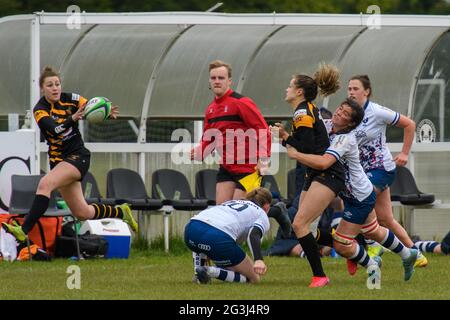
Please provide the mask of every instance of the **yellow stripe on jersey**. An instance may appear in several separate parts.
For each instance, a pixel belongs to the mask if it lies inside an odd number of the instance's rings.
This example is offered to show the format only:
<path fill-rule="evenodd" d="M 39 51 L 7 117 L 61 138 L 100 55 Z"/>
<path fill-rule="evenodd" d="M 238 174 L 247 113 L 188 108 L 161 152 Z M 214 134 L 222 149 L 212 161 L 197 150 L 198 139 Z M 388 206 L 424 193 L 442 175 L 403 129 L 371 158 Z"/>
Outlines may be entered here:
<path fill-rule="evenodd" d="M 67 103 L 66 103 L 59 101 L 59 105 L 64 106 L 72 106 L 76 107 L 77 105 L 71 102 Z"/>
<path fill-rule="evenodd" d="M 67 113 L 67 112 L 68 111 L 54 108 L 52 108 L 51 112 L 54 114 L 61 115 L 65 116 Z"/>
<path fill-rule="evenodd" d="M 39 120 L 45 117 L 50 116 L 48 112 L 44 110 L 38 110 L 34 112 L 34 116 L 36 121 L 37 122 L 41 121 Z"/>
<path fill-rule="evenodd" d="M 240 179 L 239 182 L 245 189 L 247 193 L 261 186 L 262 178 L 257 169 L 256 171 Z"/>
<path fill-rule="evenodd" d="M 293 119 L 293 125 L 295 129 L 298 129 L 300 127 L 304 127 L 313 128 L 313 126 L 314 122 L 315 122 L 313 117 L 309 115 L 299 115 Z"/>
<path fill-rule="evenodd" d="M 313 119 L 313 123 L 315 122 L 315 118 L 314 111 L 315 105 L 311 103 L 308 102 L 308 107 L 310 112 Z"/>

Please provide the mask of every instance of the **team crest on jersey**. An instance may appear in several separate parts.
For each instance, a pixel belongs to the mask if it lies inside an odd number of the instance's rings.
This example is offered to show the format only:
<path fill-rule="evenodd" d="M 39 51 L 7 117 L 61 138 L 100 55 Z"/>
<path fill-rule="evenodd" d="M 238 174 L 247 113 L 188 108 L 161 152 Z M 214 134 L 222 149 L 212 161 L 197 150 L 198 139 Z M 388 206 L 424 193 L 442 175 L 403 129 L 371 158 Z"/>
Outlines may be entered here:
<path fill-rule="evenodd" d="M 228 108 L 227 104 L 224 108 L 224 112 L 227 113 L 228 112 Z"/>
<path fill-rule="evenodd" d="M 70 155 L 66 158 L 69 160 L 75 161 L 79 159 L 79 155 Z"/>
<path fill-rule="evenodd" d="M 75 101 L 79 101 L 80 99 L 80 95 L 75 93 L 72 93 L 72 100 Z"/>
<path fill-rule="evenodd" d="M 368 117 L 367 117 L 363 119 L 362 122 L 363 124 L 367 124 L 367 123 L 369 119 Z"/>
<path fill-rule="evenodd" d="M 209 111 L 210 114 L 214 112 L 214 109 L 212 108 L 210 108 Z"/>

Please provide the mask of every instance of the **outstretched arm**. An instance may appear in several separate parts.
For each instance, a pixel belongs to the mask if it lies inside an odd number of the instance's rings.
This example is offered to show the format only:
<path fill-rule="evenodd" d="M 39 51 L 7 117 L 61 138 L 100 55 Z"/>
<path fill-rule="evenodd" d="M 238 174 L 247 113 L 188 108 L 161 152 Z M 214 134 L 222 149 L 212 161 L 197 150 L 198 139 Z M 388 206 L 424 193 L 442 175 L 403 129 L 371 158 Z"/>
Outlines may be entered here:
<path fill-rule="evenodd" d="M 288 145 L 287 148 L 287 152 L 289 157 L 298 161 L 306 166 L 314 169 L 323 171 L 327 169 L 333 165 L 337 160 L 335 157 L 330 154 L 326 153 L 322 155 L 307 154 L 299 152 L 294 148 Z"/>

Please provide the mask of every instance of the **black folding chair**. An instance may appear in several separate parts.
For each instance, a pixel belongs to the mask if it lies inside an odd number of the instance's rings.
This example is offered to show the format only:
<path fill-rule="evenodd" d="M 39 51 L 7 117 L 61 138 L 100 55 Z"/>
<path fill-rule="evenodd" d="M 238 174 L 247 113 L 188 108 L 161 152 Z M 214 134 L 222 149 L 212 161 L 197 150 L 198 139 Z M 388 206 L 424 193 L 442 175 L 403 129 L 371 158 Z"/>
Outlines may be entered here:
<path fill-rule="evenodd" d="M 163 204 L 172 206 L 175 210 L 190 211 L 202 210 L 208 207 L 208 199 L 200 199 L 194 198 L 188 181 L 184 174 L 178 171 L 170 169 L 160 169 L 153 172 L 152 177 L 152 197 L 163 200 Z"/>
<path fill-rule="evenodd" d="M 218 169 L 204 169 L 197 172 L 195 176 L 195 195 L 197 199 L 206 199 L 208 205 L 216 205 L 216 185 Z"/>
<path fill-rule="evenodd" d="M 11 180 L 11 195 L 9 208 L 9 212 L 12 214 L 24 215 L 28 214 L 30 210 L 35 197 L 37 188 L 40 181 L 44 174 L 39 175 L 12 175 Z M 51 194 L 48 208 L 43 216 L 46 217 L 72 217 L 75 226 L 76 219 L 69 209 L 61 209 L 57 207 L 57 202 L 56 198 L 57 192 L 55 189 Z M 81 257 L 77 232 L 75 232 L 78 258 L 81 259 Z M 31 260 L 31 253 L 30 258 Z"/>
<path fill-rule="evenodd" d="M 115 169 L 111 169 L 107 174 L 107 198 L 114 199 L 117 204 L 124 203 L 129 203 L 132 209 L 143 211 L 152 211 L 161 209 L 163 205 L 161 200 L 152 198 L 149 197 L 146 190 L 145 184 L 141 176 L 136 172 L 132 170 L 123 168 L 119 168 Z"/>
<path fill-rule="evenodd" d="M 141 214 L 160 214 L 164 212 L 157 211 L 163 207 L 162 201 L 158 199 L 153 199 L 148 196 L 145 184 L 141 176 L 135 171 L 124 168 L 119 168 L 115 169 L 111 169 L 107 174 L 107 198 L 114 199 L 117 204 L 124 203 L 128 203 L 132 209 L 138 211 L 138 224 L 142 225 L 141 220 Z M 164 232 L 164 238 L 168 237 L 168 230 Z"/>
<path fill-rule="evenodd" d="M 194 211 L 206 209 L 208 206 L 208 200 L 204 199 L 197 199 L 193 197 L 188 180 L 184 175 L 184 174 L 178 171 L 169 169 L 160 169 L 153 172 L 152 177 L 152 197 L 155 198 L 161 199 L 164 205 L 165 218 L 164 223 L 165 233 L 168 233 L 169 223 L 169 218 L 174 210 L 189 211 Z M 165 248 L 167 252 L 169 248 L 168 237 L 165 242 Z"/>
<path fill-rule="evenodd" d="M 396 176 L 394 182 L 390 188 L 392 201 L 400 201 L 401 204 L 406 205 L 421 205 L 430 204 L 435 201 L 435 194 L 428 194 L 421 192 L 418 188 L 414 177 L 409 169 L 405 167 L 397 166 L 396 171 Z"/>
<path fill-rule="evenodd" d="M 99 190 L 97 181 L 91 172 L 87 172 L 82 181 L 81 182 L 83 193 L 84 196 L 88 204 L 95 203 L 99 203 L 107 205 L 115 205 L 116 203 L 115 199 L 109 198 L 103 198 Z"/>

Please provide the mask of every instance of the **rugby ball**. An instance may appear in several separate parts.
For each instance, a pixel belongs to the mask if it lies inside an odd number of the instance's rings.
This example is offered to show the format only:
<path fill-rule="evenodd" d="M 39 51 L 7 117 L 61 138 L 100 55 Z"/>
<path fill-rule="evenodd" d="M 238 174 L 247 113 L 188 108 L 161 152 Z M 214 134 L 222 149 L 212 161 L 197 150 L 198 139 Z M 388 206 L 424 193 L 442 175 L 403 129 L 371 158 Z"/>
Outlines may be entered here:
<path fill-rule="evenodd" d="M 84 115 L 85 119 L 92 123 L 98 123 L 103 121 L 109 117 L 111 110 L 111 102 L 107 98 L 103 97 L 94 97 L 88 101 L 85 107 L 84 111 Z"/>

